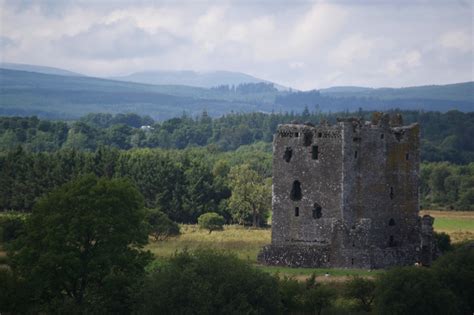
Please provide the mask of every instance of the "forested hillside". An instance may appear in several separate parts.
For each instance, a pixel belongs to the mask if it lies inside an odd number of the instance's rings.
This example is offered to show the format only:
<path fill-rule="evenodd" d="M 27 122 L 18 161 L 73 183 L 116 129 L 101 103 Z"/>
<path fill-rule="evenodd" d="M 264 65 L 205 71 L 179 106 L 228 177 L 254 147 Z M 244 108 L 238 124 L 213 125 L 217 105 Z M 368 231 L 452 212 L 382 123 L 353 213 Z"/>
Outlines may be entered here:
<path fill-rule="evenodd" d="M 241 113 L 250 112 L 300 112 L 305 107 L 323 112 L 354 111 L 360 108 L 367 110 L 389 110 L 395 108 L 406 110 L 433 110 L 444 112 L 451 110 L 470 111 L 474 108 L 474 83 L 470 82 L 443 86 L 415 87 L 400 89 L 365 89 L 349 88 L 329 90 L 301 92 L 288 90 L 280 90 L 271 83 L 262 82 L 254 83 L 242 83 L 237 85 L 219 84 L 211 88 L 205 88 L 180 85 L 154 85 L 110 80 L 81 76 L 49 74 L 16 70 L 0 69 L 0 115 L 16 116 L 27 116 L 36 115 L 43 118 L 58 119 L 76 119 L 91 112 L 101 112 L 116 113 L 131 112 L 143 115 L 149 115 L 155 119 L 161 121 L 178 116 L 184 111 L 194 116 L 205 110 L 212 117 L 218 117 L 233 112 Z"/>

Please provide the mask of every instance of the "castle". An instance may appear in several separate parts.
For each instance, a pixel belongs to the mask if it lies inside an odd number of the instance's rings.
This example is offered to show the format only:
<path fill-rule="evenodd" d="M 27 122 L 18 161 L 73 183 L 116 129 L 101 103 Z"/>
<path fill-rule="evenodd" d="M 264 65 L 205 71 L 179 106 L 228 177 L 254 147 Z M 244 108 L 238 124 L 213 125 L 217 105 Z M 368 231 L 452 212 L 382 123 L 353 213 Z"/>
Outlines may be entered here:
<path fill-rule="evenodd" d="M 319 125 L 291 123 L 279 126 L 273 142 L 273 156 L 272 237 L 271 244 L 264 247 L 257 258 L 263 264 L 304 267 L 382 268 L 397 265 L 430 264 L 434 253 L 433 230 L 433 218 L 429 216 L 419 217 L 419 195 L 420 129 L 418 124 L 402 126 L 402 116 L 374 113 L 371 123 L 354 118 L 338 119 L 334 126 L 324 122 Z"/>

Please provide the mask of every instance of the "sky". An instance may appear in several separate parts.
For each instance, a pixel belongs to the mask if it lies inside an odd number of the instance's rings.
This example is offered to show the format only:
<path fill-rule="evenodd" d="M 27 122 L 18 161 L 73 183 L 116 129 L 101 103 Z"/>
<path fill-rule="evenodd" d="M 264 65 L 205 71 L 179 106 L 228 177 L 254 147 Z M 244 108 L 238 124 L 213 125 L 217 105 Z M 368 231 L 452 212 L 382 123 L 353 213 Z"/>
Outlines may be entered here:
<path fill-rule="evenodd" d="M 474 81 L 474 1 L 468 0 L 380 0 L 314 1 L 282 0 L 184 1 L 98 0 L 92 1 L 46 0 L 42 1 L 0 0 L 0 61 L 58 67 L 88 75 L 104 77 L 124 75 L 135 72 L 157 70 L 185 70 L 204 71 L 224 70 L 241 72 L 297 89 L 306 90 L 340 86 L 395 87 Z"/>

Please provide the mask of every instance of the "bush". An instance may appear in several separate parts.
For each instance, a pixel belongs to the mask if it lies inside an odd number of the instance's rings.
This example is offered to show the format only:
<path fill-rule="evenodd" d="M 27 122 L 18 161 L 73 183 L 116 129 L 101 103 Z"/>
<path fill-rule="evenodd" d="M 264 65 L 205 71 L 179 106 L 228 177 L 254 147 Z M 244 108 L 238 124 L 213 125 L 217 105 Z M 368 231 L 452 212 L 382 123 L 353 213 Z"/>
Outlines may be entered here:
<path fill-rule="evenodd" d="M 465 314 L 474 314 L 474 299 L 472 298 L 474 295 L 474 251 L 473 244 L 471 243 L 444 255 L 436 260 L 433 265 L 432 268 L 436 275 L 444 287 L 449 288 L 458 298 L 458 304 L 460 308 L 460 313 Z"/>
<path fill-rule="evenodd" d="M 443 286 L 432 271 L 424 268 L 408 267 L 402 268 L 394 268 L 381 275 L 376 284 L 375 297 L 376 314 L 432 314 L 438 314 L 442 315 L 447 314 L 458 314 L 456 299 L 455 295 L 448 289 Z"/>
<path fill-rule="evenodd" d="M 436 244 L 440 251 L 443 253 L 450 251 L 453 249 L 451 243 L 450 237 L 447 233 L 441 232 L 434 232 L 434 236 Z"/>
<path fill-rule="evenodd" d="M 279 312 L 280 306 L 276 279 L 231 255 L 206 250 L 190 253 L 185 251 L 176 255 L 165 265 L 148 277 L 141 289 L 138 301 L 139 308 L 135 311 L 140 314 L 275 314 Z"/>
<path fill-rule="evenodd" d="M 164 240 L 170 236 L 175 236 L 180 234 L 180 229 L 178 224 L 170 219 L 166 214 L 156 209 L 150 209 L 147 213 L 146 219 L 149 225 L 150 229 L 150 233 L 152 237 L 153 237 L 155 241 L 160 240 Z"/>
<path fill-rule="evenodd" d="M 21 280 L 7 268 L 0 267 L 0 313 L 13 314 L 20 314 L 31 313 L 32 299 L 31 291 L 27 287 L 26 282 Z"/>
<path fill-rule="evenodd" d="M 25 217 L 21 215 L 9 215 L 0 217 L 0 242 L 9 242 L 18 238 L 24 227 L 25 223 Z"/>
<path fill-rule="evenodd" d="M 370 280 L 355 276 L 346 283 L 345 291 L 344 294 L 347 298 L 355 300 L 357 304 L 357 310 L 362 310 L 370 313 L 373 304 L 375 288 L 375 281 Z"/>
<path fill-rule="evenodd" d="M 198 224 L 200 228 L 209 230 L 209 234 L 213 231 L 219 230 L 223 230 L 223 226 L 225 222 L 224 218 L 220 215 L 216 213 L 212 212 L 208 213 L 206 213 L 202 215 L 198 218 Z"/>

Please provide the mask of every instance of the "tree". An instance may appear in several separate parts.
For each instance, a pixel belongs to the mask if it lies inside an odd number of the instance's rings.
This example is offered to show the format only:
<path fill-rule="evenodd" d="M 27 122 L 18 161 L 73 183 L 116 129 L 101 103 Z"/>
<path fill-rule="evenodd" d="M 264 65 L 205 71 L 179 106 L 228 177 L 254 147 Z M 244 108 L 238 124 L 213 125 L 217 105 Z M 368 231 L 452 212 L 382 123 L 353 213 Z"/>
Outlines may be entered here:
<path fill-rule="evenodd" d="M 233 219 L 237 221 L 239 224 L 243 224 L 247 223 L 251 220 L 253 226 L 256 227 L 264 222 L 271 206 L 271 186 L 269 181 L 264 181 L 262 177 L 247 164 L 232 167 L 229 173 L 231 191 L 232 193 L 229 202 L 229 207 L 231 208 Z"/>
<path fill-rule="evenodd" d="M 280 302 L 277 287 L 277 279 L 232 255 L 207 250 L 192 253 L 188 252 L 182 252 L 171 258 L 169 262 L 156 271 L 151 273 L 140 289 L 137 314 L 279 314 Z"/>
<path fill-rule="evenodd" d="M 164 240 L 170 236 L 175 236 L 180 234 L 180 230 L 179 225 L 170 219 L 166 214 L 162 212 L 157 209 L 149 209 L 146 218 L 150 228 L 150 233 L 155 240 Z"/>
<path fill-rule="evenodd" d="M 224 218 L 220 215 L 216 213 L 206 213 L 202 215 L 198 218 L 198 224 L 200 228 L 209 230 L 209 235 L 212 231 L 219 230 L 223 230 L 223 226 L 225 222 Z"/>
<path fill-rule="evenodd" d="M 25 232 L 18 240 L 12 255 L 12 270 L 28 282 L 34 290 L 35 299 L 41 302 L 45 313 L 61 311 L 66 312 L 99 312 L 126 313 L 132 285 L 143 275 L 145 265 L 149 262 L 151 254 L 141 249 L 147 242 L 148 235 L 144 222 L 143 197 L 128 181 L 121 179 L 110 180 L 87 175 L 62 186 L 38 201 L 31 216 L 27 219 Z"/>
<path fill-rule="evenodd" d="M 411 267 L 405 267 L 403 268 L 394 268 L 382 274 L 376 283 L 375 298 L 376 313 L 379 314 L 441 314 L 458 314 L 456 296 L 447 288 L 443 286 L 432 271 L 427 269 Z"/>
<path fill-rule="evenodd" d="M 345 291 L 344 293 L 347 298 L 353 299 L 357 301 L 357 308 L 370 313 L 373 304 L 375 288 L 375 281 L 355 276 L 346 283 Z"/>
<path fill-rule="evenodd" d="M 322 284 L 316 283 L 315 274 L 312 274 L 310 278 L 307 279 L 305 285 L 306 287 L 299 297 L 301 305 L 303 311 L 312 313 L 320 315 L 323 309 L 331 305 L 332 301 L 336 296 L 336 292 L 332 288 Z"/>
<path fill-rule="evenodd" d="M 435 261 L 432 268 L 443 287 L 448 288 L 458 297 L 457 305 L 459 305 L 460 313 L 463 314 L 473 314 L 474 310 L 474 301 L 472 297 L 474 296 L 474 248 L 469 243 L 457 249 L 442 256 Z"/>

